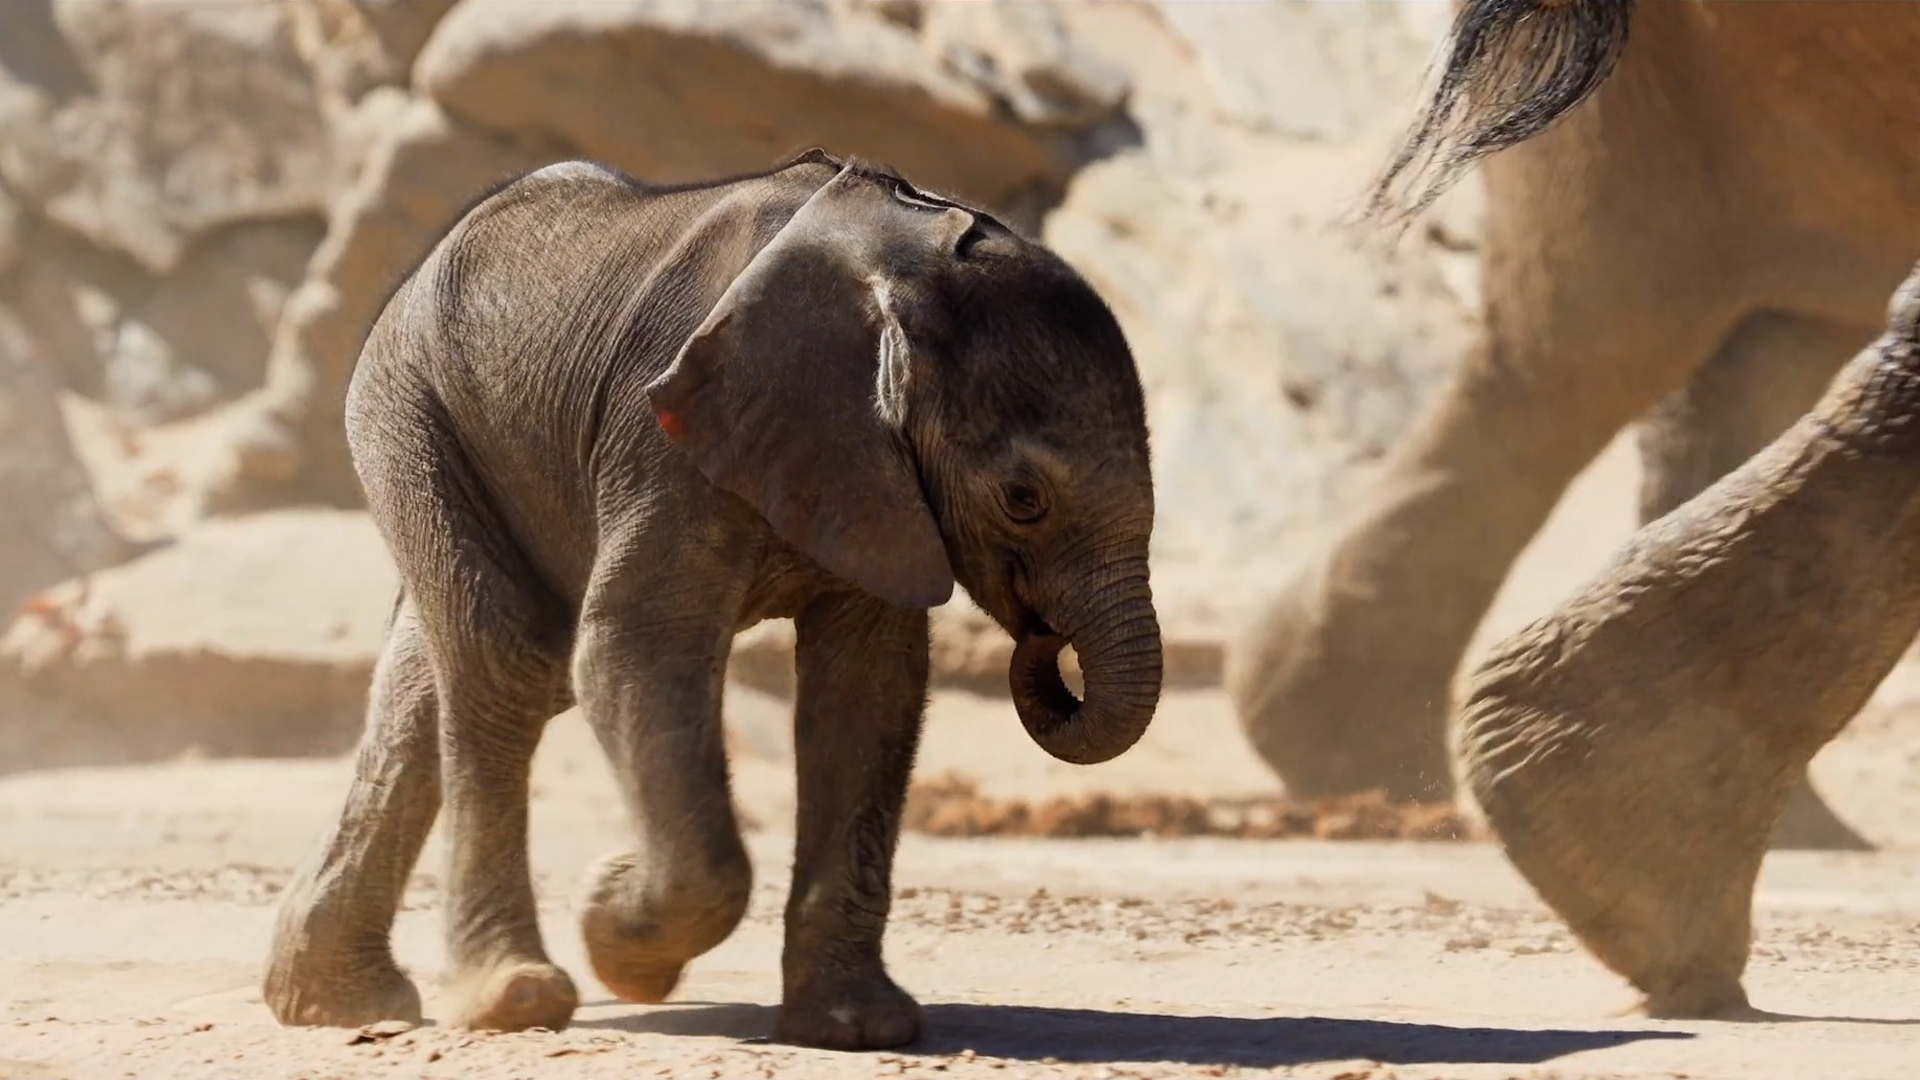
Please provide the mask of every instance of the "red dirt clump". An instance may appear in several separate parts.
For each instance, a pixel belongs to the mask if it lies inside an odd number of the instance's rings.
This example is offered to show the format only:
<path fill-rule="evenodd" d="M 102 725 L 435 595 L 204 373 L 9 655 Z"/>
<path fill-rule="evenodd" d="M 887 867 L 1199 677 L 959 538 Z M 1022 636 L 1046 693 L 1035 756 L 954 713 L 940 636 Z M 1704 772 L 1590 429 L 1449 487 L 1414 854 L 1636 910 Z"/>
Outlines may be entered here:
<path fill-rule="evenodd" d="M 1103 793 L 1079 797 L 1056 797 L 1037 804 L 1024 800 L 1001 800 L 982 794 L 974 781 L 949 774 L 913 785 L 904 811 L 906 829 L 947 837 L 1219 837 L 1242 839 L 1405 840 L 1451 841 L 1481 838 L 1479 831 L 1450 803 L 1392 803 L 1379 791 L 1344 797 L 1297 801 L 1279 797 L 1205 800 L 1167 795 L 1119 796 Z"/>

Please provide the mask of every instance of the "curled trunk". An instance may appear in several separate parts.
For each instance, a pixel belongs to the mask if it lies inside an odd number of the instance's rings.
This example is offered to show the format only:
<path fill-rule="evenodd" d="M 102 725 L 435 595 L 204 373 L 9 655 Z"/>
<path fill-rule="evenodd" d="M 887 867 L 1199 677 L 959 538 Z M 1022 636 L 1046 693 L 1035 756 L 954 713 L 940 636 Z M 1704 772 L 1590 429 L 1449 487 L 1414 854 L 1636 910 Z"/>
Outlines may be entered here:
<path fill-rule="evenodd" d="M 1034 742 L 1053 757 L 1076 764 L 1094 764 L 1115 758 L 1142 737 L 1156 710 L 1162 683 L 1162 640 L 1144 569 L 1126 577 L 1121 588 L 1099 590 L 1095 602 L 1060 612 L 1061 632 L 1044 623 L 1026 631 L 1016 645 L 1009 671 L 1011 693 L 1021 721 Z M 1063 681 L 1057 657 L 1070 643 L 1078 652 L 1086 696 L 1077 700 Z"/>

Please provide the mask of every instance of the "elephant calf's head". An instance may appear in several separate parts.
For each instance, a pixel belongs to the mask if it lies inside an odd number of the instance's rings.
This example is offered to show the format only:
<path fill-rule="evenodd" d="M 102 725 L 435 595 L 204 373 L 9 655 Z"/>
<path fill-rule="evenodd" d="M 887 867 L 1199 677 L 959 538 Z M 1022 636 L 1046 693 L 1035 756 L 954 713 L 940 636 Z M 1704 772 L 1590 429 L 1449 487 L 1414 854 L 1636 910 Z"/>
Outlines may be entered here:
<path fill-rule="evenodd" d="M 753 503 L 780 535 L 836 575 L 901 607 L 932 607 L 947 601 L 957 580 L 1018 642 L 1010 675 L 1018 713 L 1035 742 L 1059 759 L 1089 764 L 1115 757 L 1139 739 L 1156 708 L 1161 684 L 1161 641 L 1149 586 L 1148 551 L 1154 508 L 1142 390 L 1124 335 L 1102 300 L 1065 262 L 981 212 L 918 191 L 898 178 L 850 165 L 817 191 L 730 285 L 669 370 L 649 390 L 662 427 L 712 481 Z M 1085 674 L 1085 701 L 1075 700 L 1061 681 L 1055 657 L 1071 642 Z"/>

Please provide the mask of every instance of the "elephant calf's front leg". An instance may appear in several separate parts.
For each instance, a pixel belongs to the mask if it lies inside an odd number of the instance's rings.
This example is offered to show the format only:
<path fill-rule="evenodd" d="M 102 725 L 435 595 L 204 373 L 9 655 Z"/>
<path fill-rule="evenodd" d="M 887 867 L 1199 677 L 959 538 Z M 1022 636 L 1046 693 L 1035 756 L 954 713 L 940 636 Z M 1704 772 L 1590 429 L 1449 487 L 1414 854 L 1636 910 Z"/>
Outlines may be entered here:
<path fill-rule="evenodd" d="M 906 792 L 922 724 L 928 671 L 928 619 L 924 611 L 898 609 L 866 596 L 836 595 L 818 602 L 798 619 L 796 752 L 799 775 L 795 865 L 786 916 L 782 1001 L 774 1034 L 782 1042 L 839 1049 L 873 1049 L 900 1046 L 917 1039 L 922 1025 L 921 1007 L 885 972 L 881 943 L 890 906 L 892 864 Z"/>
<path fill-rule="evenodd" d="M 580 634 L 574 675 L 583 708 L 611 764 L 634 819 L 640 847 L 599 864 L 580 925 L 595 976 L 623 1000 L 652 1004 L 664 1000 L 679 982 L 686 964 L 724 941 L 744 916 L 751 896 L 752 870 L 732 809 L 721 719 L 724 636 L 698 621 L 662 620 L 651 626 L 643 618 L 624 625 L 590 621 Z M 636 602 L 613 605 L 630 612 L 640 605 Z"/>

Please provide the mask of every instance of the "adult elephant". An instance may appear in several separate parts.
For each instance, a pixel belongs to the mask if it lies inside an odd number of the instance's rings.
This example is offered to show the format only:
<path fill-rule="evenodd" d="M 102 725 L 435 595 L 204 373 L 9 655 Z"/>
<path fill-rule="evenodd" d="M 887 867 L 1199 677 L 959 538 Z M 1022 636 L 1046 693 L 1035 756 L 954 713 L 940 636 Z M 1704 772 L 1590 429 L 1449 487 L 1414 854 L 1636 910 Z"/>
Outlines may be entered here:
<path fill-rule="evenodd" d="M 1399 448 L 1358 510 L 1272 602 L 1233 658 L 1230 687 L 1252 742 L 1295 792 L 1325 795 L 1381 787 L 1398 798 L 1448 798 L 1454 789 L 1445 731 L 1450 685 L 1466 646 L 1513 562 L 1577 473 L 1627 424 L 1641 422 L 1642 521 L 1654 521 L 1751 456 L 1814 402 L 1844 360 L 1877 334 L 1886 300 L 1920 246 L 1920 3 L 1829 2 L 1636 4 L 1630 0 L 1462 0 L 1433 103 L 1376 192 L 1377 211 L 1418 211 L 1477 159 L 1486 160 L 1485 337 Z M 1801 778 L 1774 842 L 1790 846 L 1863 847 Z"/>
<path fill-rule="evenodd" d="M 1820 402 L 1776 441 L 1697 497 L 1639 532 L 1598 577 L 1546 617 L 1497 645 L 1475 679 L 1461 725 L 1468 780 L 1514 863 L 1595 955 L 1641 990 L 1648 1014 L 1673 1017 L 1724 1017 L 1750 1012 L 1741 979 L 1751 944 L 1751 907 L 1767 839 L 1812 755 L 1846 725 L 1920 630 L 1920 266 L 1888 304 L 1882 336 L 1850 362 Z"/>

